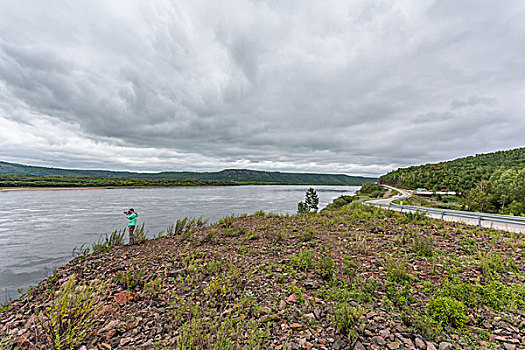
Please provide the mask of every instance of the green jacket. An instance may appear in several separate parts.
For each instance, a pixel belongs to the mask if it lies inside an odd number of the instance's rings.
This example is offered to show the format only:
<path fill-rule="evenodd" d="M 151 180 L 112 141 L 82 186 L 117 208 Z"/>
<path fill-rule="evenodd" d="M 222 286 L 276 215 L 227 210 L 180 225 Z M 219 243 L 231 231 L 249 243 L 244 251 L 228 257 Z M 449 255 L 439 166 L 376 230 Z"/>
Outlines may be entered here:
<path fill-rule="evenodd" d="M 136 223 L 138 214 L 134 212 L 129 215 L 127 215 L 127 219 L 129 219 L 128 227 L 129 226 L 136 226 Z"/>

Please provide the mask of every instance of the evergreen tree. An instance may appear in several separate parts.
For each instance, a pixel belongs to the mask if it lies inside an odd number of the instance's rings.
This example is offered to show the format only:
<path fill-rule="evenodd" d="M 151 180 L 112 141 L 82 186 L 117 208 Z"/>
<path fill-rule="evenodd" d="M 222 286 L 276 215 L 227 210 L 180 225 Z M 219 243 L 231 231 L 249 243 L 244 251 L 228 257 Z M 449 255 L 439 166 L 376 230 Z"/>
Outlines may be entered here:
<path fill-rule="evenodd" d="M 314 188 L 310 187 L 307 191 L 305 195 L 305 203 L 308 209 L 308 211 L 312 211 L 317 212 L 318 208 L 319 200 L 317 193 Z"/>
<path fill-rule="evenodd" d="M 306 193 L 305 196 L 305 200 L 304 202 L 302 201 L 298 203 L 297 210 L 298 214 L 302 214 L 307 213 L 312 211 L 317 212 L 318 208 L 319 200 L 317 193 L 314 188 L 309 188 Z"/>
<path fill-rule="evenodd" d="M 307 206 L 306 205 L 303 201 L 301 201 L 298 203 L 297 210 L 298 214 L 304 214 L 308 212 L 309 211 Z"/>

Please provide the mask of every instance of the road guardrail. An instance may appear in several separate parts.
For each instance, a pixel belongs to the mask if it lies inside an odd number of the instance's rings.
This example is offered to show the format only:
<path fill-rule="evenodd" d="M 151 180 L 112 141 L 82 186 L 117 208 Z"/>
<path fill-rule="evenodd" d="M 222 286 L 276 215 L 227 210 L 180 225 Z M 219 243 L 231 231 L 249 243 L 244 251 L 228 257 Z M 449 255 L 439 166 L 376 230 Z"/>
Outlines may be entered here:
<path fill-rule="evenodd" d="M 471 219 L 478 221 L 478 226 L 481 227 L 483 221 L 500 223 L 504 224 L 520 226 L 525 226 L 525 217 L 520 217 L 504 215 L 484 213 L 460 211 L 446 209 L 432 208 L 408 205 L 392 204 L 385 204 L 363 201 L 364 204 L 389 209 L 399 210 L 399 211 L 403 212 L 403 210 L 409 211 L 422 212 L 430 214 L 440 215 L 442 220 L 446 217 L 455 217 Z"/>

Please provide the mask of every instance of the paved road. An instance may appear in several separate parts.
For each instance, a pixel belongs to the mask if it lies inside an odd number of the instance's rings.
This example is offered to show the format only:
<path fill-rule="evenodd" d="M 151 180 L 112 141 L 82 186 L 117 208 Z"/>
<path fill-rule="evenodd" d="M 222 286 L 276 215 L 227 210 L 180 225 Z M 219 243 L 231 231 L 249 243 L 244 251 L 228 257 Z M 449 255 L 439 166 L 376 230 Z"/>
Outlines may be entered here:
<path fill-rule="evenodd" d="M 389 205 L 393 203 L 393 201 L 400 199 L 408 198 L 412 196 L 410 192 L 400 189 L 389 186 L 384 186 L 386 187 L 393 191 L 394 190 L 395 190 L 401 193 L 400 195 L 396 195 L 389 198 L 385 198 L 367 201 L 366 203 L 380 204 L 385 205 Z"/>
<path fill-rule="evenodd" d="M 472 225 L 503 230 L 512 232 L 525 233 L 525 217 L 520 217 L 491 214 L 439 209 L 426 207 L 399 205 L 393 204 L 394 200 L 408 198 L 412 196 L 410 192 L 389 186 L 385 186 L 391 189 L 399 191 L 402 194 L 388 198 L 365 201 L 365 204 L 386 207 L 392 210 L 407 212 L 424 212 L 427 216 L 447 221 L 460 222 Z"/>

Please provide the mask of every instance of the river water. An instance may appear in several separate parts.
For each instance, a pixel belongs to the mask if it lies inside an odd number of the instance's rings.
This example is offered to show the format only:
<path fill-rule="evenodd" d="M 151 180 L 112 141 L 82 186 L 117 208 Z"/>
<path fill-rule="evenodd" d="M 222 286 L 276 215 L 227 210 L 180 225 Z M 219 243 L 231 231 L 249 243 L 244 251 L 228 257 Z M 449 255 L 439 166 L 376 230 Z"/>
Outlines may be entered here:
<path fill-rule="evenodd" d="M 202 216 L 211 222 L 215 222 L 225 215 L 246 213 L 251 214 L 258 210 L 282 214 L 295 213 L 298 202 L 304 199 L 304 193 L 309 186 L 231 186 L 226 187 L 182 187 L 162 188 L 66 190 L 46 191 L 16 191 L 0 192 L 0 301 L 19 296 L 18 289 L 24 290 L 50 275 L 54 269 L 71 260 L 73 248 L 86 243 L 89 248 L 101 235 L 126 226 L 127 221 L 122 211 L 133 207 L 139 215 L 138 225 L 145 221 L 145 226 L 151 235 L 159 233 L 180 218 Z M 318 192 L 321 208 L 342 194 L 353 194 L 360 188 L 357 186 L 313 186 Z"/>

